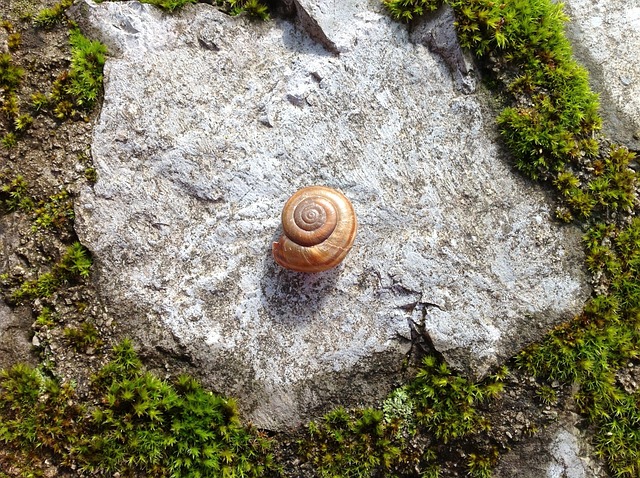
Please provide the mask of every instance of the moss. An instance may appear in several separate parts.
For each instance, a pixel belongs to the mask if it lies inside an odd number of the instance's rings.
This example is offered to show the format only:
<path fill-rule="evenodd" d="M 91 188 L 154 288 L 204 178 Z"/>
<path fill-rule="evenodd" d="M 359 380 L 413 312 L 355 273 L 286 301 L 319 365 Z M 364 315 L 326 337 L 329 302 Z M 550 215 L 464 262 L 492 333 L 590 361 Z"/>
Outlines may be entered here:
<path fill-rule="evenodd" d="M 45 298 L 49 297 L 58 289 L 68 284 L 72 284 L 82 280 L 88 277 L 92 262 L 88 251 L 79 243 L 75 243 L 68 247 L 60 261 L 54 265 L 50 271 L 42 274 L 36 279 L 24 281 L 11 293 L 7 299 L 10 304 L 24 304 L 39 298 Z"/>
<path fill-rule="evenodd" d="M 8 53 L 2 53 L 0 56 L 0 89 L 6 93 L 14 92 L 20 85 L 24 75 L 24 70 L 18 66 L 16 66 L 13 62 L 12 56 Z"/>
<path fill-rule="evenodd" d="M 9 369 L 0 371 L 0 439 L 7 448 L 21 450 L 26 457 L 32 457 L 38 453 L 44 452 L 67 456 L 61 463 L 69 464 L 69 451 L 79 438 L 78 432 L 83 423 L 82 407 L 76 404 L 72 384 L 63 384 L 26 365 L 19 364 Z"/>
<path fill-rule="evenodd" d="M 22 41 L 20 32 L 13 32 L 8 35 L 7 43 L 7 47 L 8 47 L 10 51 L 14 51 L 18 49 L 20 46 Z"/>
<path fill-rule="evenodd" d="M 97 41 L 90 40 L 83 35 L 79 29 L 72 29 L 70 34 L 71 56 L 71 66 L 68 79 L 70 80 L 66 86 L 66 92 L 72 96 L 76 105 L 87 108 L 92 108 L 98 98 L 102 88 L 102 84 L 103 76 L 102 72 L 105 61 L 106 49 L 105 45 Z"/>
<path fill-rule="evenodd" d="M 102 343 L 97 328 L 92 323 L 86 322 L 81 325 L 82 326 L 76 328 L 68 327 L 64 329 L 64 335 L 68 340 L 76 351 L 87 351 L 90 347 L 94 348 L 100 346 Z"/>
<path fill-rule="evenodd" d="M 78 467 L 84 471 L 103 475 L 117 472 L 126 475 L 257 477 L 279 476 L 278 471 L 269 452 L 270 442 L 252 429 L 241 425 L 234 401 L 208 392 L 192 378 L 183 376 L 171 383 L 161 380 L 144 370 L 130 342 L 125 341 L 115 347 L 110 361 L 93 380 L 94 401 L 92 405 L 80 403 L 70 383 L 62 384 L 34 369 L 21 364 L 0 373 L 0 439 L 8 448 L 24 455 L 44 454 L 62 465 Z"/>
<path fill-rule="evenodd" d="M 265 21 L 270 19 L 269 11 L 267 6 L 259 0 L 216 0 L 217 5 L 234 16 L 243 14 L 247 14 L 251 17 L 258 18 Z"/>
<path fill-rule="evenodd" d="M 71 28 L 69 35 L 69 42 L 71 53 L 71 64 L 69 70 L 61 72 L 52 84 L 50 93 L 36 92 L 31 97 L 31 106 L 36 114 L 48 112 L 58 120 L 63 121 L 69 119 L 82 119 L 85 113 L 94 107 L 102 92 L 103 70 L 107 51 L 106 46 L 98 41 L 91 40 L 86 37 L 76 28 Z"/>
<path fill-rule="evenodd" d="M 40 201 L 34 211 L 35 216 L 33 230 L 54 228 L 60 231 L 71 229 L 74 217 L 73 202 L 73 197 L 65 190 L 51 196 L 46 201 Z"/>
<path fill-rule="evenodd" d="M 53 6 L 39 11 L 33 20 L 35 26 L 45 28 L 51 28 L 55 25 L 63 20 L 65 12 L 73 3 L 73 0 L 62 0 Z"/>
<path fill-rule="evenodd" d="M 31 211 L 34 206 L 34 202 L 27 192 L 28 186 L 25 179 L 19 175 L 14 178 L 15 179 L 4 181 L 3 179 L 0 189 L 0 213 L 5 213 L 20 210 L 27 212 Z"/>
<path fill-rule="evenodd" d="M 349 411 L 339 408 L 325 415 L 321 421 L 310 423 L 307 437 L 300 442 L 300 454 L 322 477 L 370 477 L 377 473 L 383 476 L 411 476 L 419 469 L 426 476 L 438 476 L 438 466 L 435 462 L 436 451 L 428 448 L 421 451 L 412 440 L 415 435 L 434 438 L 437 446 L 454 453 L 461 451 L 461 440 L 486 431 L 490 428 L 489 421 L 479 409 L 479 405 L 500 395 L 503 388 L 502 381 L 507 373 L 506 369 L 478 384 L 472 382 L 452 372 L 444 362 L 433 356 L 427 356 L 413 381 L 392 393 L 380 409 L 369 408 Z M 486 468 L 496 462 L 495 454 L 478 450 L 468 465 L 472 476 L 486 476 Z"/>

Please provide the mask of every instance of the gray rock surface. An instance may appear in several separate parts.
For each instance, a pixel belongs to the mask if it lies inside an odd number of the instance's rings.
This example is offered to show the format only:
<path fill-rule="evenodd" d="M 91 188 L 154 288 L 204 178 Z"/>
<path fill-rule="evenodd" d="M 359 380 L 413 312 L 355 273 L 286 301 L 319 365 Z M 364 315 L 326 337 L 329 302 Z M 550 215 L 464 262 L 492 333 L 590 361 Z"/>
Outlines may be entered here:
<path fill-rule="evenodd" d="M 0 299 L 0 370 L 9 367 L 17 363 L 28 363 L 34 365 L 38 362 L 32 353 L 31 332 L 32 319 L 30 310 L 24 306 L 11 309 Z M 21 221 L 21 218 L 12 217 L 13 215 L 0 216 L 0 270 L 6 271 L 12 268 L 19 268 L 21 264 L 16 258 L 15 252 L 20 244 L 20 236 L 11 233 L 16 228 L 12 221 Z"/>
<path fill-rule="evenodd" d="M 640 148 L 640 0 L 564 0 L 565 10 L 571 19 L 567 29 L 567 33 L 572 42 L 576 59 L 590 71 L 592 87 L 601 95 L 601 113 L 604 120 L 603 131 L 615 141 L 636 150 Z"/>
<path fill-rule="evenodd" d="M 492 477 L 500 478 L 604 478 L 609 476 L 606 472 L 603 464 L 593 459 L 593 451 L 583 433 L 576 428 L 578 416 L 574 414 L 569 414 L 560 417 L 558 422 L 513 449 L 501 457 L 498 466 L 493 470 Z"/>
<path fill-rule="evenodd" d="M 498 145 L 494 116 L 483 93 L 461 95 L 443 58 L 410 41 L 406 28 L 389 19 L 375 2 L 335 2 L 324 2 L 325 17 L 315 17 L 315 29 L 332 22 L 322 33 L 340 49 L 339 55 L 324 48 L 294 22 L 279 20 L 264 24 L 228 17 L 205 4 L 192 5 L 173 17 L 139 3 L 86 3 L 76 13 L 83 25 L 108 44 L 112 55 L 105 66 L 105 102 L 93 137 L 92 152 L 99 179 L 75 204 L 79 237 L 94 253 L 96 280 L 107 304 L 123 318 L 119 326 L 149 351 L 157 350 L 187 360 L 207 386 L 237 397 L 246 415 L 261 427 L 293 426 L 332 406 L 370 403 L 386 394 L 402 377 L 402 362 L 410 348 L 412 324 L 420 326 L 451 365 L 477 378 L 561 321 L 579 312 L 589 292 L 584 272 L 579 230 L 552 222 L 549 201 L 541 191 L 513 173 Z M 338 269 L 308 276 L 276 267 L 270 255 L 271 242 L 279 236 L 279 214 L 286 199 L 299 187 L 318 183 L 340 189 L 352 200 L 361 226 L 353 249 Z M 305 10 L 298 1 L 298 14 L 313 19 L 318 8 Z"/>
<path fill-rule="evenodd" d="M 8 368 L 18 363 L 27 363 L 33 365 L 37 363 L 35 356 L 32 352 L 32 343 L 30 338 L 31 332 L 31 325 L 33 321 L 29 310 L 25 308 L 20 308 L 13 310 L 0 301 L 0 369 Z"/>
<path fill-rule="evenodd" d="M 440 55 L 449 67 L 454 79 L 456 87 L 459 91 L 469 94 L 475 92 L 477 85 L 477 79 L 474 62 L 469 52 L 460 48 L 454 23 L 455 19 L 453 9 L 448 6 L 444 6 L 431 14 L 424 16 L 413 23 L 410 38 L 412 42 L 426 46 L 431 51 Z"/>

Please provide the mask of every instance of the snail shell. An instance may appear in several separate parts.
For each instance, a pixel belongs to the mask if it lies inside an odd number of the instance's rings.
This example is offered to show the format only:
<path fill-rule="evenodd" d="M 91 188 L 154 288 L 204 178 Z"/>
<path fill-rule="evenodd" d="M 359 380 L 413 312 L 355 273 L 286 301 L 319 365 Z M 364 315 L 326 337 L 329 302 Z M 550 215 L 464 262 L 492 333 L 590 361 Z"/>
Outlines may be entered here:
<path fill-rule="evenodd" d="M 310 186 L 299 190 L 286 202 L 282 214 L 282 224 L 284 233 L 277 242 L 273 243 L 272 252 L 277 263 L 288 269 L 301 272 L 320 272 L 334 267 L 342 261 L 349 251 L 355 238 L 357 227 L 355 212 L 350 201 L 340 192 L 324 186 Z"/>

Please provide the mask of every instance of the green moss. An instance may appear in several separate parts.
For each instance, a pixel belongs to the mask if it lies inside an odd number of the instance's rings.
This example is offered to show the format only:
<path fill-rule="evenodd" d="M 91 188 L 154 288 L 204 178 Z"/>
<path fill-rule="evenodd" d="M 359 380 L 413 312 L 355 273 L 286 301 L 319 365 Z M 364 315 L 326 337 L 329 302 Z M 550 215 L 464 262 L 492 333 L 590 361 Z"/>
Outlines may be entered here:
<path fill-rule="evenodd" d="M 397 435 L 397 425 L 394 420 L 385 421 L 383 411 L 372 409 L 365 409 L 348 412 L 342 408 L 338 408 L 327 414 L 320 422 L 310 422 L 308 429 L 309 435 L 307 439 L 301 442 L 301 453 L 313 466 L 322 477 L 370 477 L 376 470 L 389 471 L 398 466 L 402 456 L 401 443 Z"/>
<path fill-rule="evenodd" d="M 55 325 L 55 316 L 53 311 L 50 307 L 44 306 L 41 311 L 37 316 L 35 324 L 39 327 L 49 327 Z"/>
<path fill-rule="evenodd" d="M 28 185 L 23 177 L 19 175 L 10 181 L 2 181 L 2 185 L 0 188 L 0 213 L 12 212 L 14 211 L 21 210 L 24 212 L 30 212 L 34 206 L 34 202 L 27 192 Z"/>
<path fill-rule="evenodd" d="M 496 448 L 493 448 L 483 453 L 470 453 L 467 466 L 468 466 L 468 476 L 475 478 L 491 478 L 492 474 L 491 470 L 496 464 L 498 460 L 499 454 Z"/>
<path fill-rule="evenodd" d="M 91 167 L 87 167 L 84 171 L 84 176 L 87 181 L 92 184 L 94 184 L 97 182 L 98 178 L 97 170 L 95 168 Z"/>
<path fill-rule="evenodd" d="M 0 141 L 3 147 L 7 149 L 10 149 L 16 146 L 17 142 L 17 138 L 15 134 L 16 133 L 10 132 L 4 135 Z"/>
<path fill-rule="evenodd" d="M 67 284 L 72 284 L 88 277 L 90 268 L 92 263 L 89 253 L 80 243 L 75 243 L 68 247 L 60 261 L 54 265 L 51 271 L 42 274 L 36 279 L 25 281 L 21 283 L 17 289 L 12 292 L 8 298 L 8 301 L 13 304 L 24 304 L 39 298 L 45 298 L 49 297 L 59 288 Z"/>
<path fill-rule="evenodd" d="M 33 21 L 34 25 L 45 28 L 50 28 L 63 20 L 65 12 L 73 3 L 73 0 L 62 0 L 50 8 L 46 8 L 38 12 Z"/>
<path fill-rule="evenodd" d="M 440 3 L 439 1 L 429 0 L 381 0 L 393 18 L 398 20 L 407 22 L 415 18 L 420 17 L 427 13 L 435 10 L 439 7 Z"/>
<path fill-rule="evenodd" d="M 20 46 L 22 41 L 20 32 L 12 32 L 14 33 L 9 33 L 7 40 L 7 47 L 8 47 L 10 51 L 14 51 L 18 49 Z"/>
<path fill-rule="evenodd" d="M 103 75 L 103 67 L 105 62 L 107 49 L 102 43 L 88 39 L 76 28 L 71 28 L 69 35 L 69 41 L 71 52 L 71 65 L 69 71 L 64 71 L 60 73 L 52 84 L 50 93 L 36 92 L 31 97 L 31 105 L 35 113 L 49 112 L 57 119 L 62 121 L 68 119 L 82 119 L 85 112 L 91 110 L 96 103 L 102 91 Z"/>
<path fill-rule="evenodd" d="M 68 280 L 72 280 L 77 277 L 80 278 L 88 278 L 92 261 L 89 251 L 84 246 L 77 241 L 68 247 L 57 268 L 60 274 L 65 276 Z"/>
<path fill-rule="evenodd" d="M 19 364 L 7 370 L 0 371 L 0 439 L 5 445 L 5 449 L 21 449 L 27 457 L 46 451 L 65 457 L 60 464 L 69 464 L 69 450 L 79 439 L 78 432 L 84 423 L 82 408 L 75 403 L 73 387 L 69 383 L 63 384 L 26 365 Z"/>
<path fill-rule="evenodd" d="M 73 204 L 73 200 L 68 191 L 64 190 L 59 193 L 52 195 L 45 201 L 40 201 L 34 211 L 35 218 L 33 227 L 34 231 L 38 229 L 47 229 L 54 228 L 62 231 L 70 229 L 74 218 Z"/>
<path fill-rule="evenodd" d="M 24 70 L 14 64 L 11 55 L 7 53 L 0 54 L 0 89 L 7 93 L 15 91 L 21 84 L 24 74 Z"/>
<path fill-rule="evenodd" d="M 94 405 L 80 405 L 70 384 L 62 384 L 27 366 L 19 365 L 0 373 L 0 440 L 8 447 L 28 455 L 37 453 L 51 455 L 59 464 L 79 466 L 83 471 L 103 475 L 117 473 L 135 476 L 143 474 L 155 476 L 175 476 L 266 477 L 280 475 L 269 452 L 270 442 L 252 429 L 241 425 L 234 401 L 206 391 L 193 378 L 182 376 L 172 383 L 161 380 L 144 370 L 130 342 L 125 341 L 114 349 L 111 360 L 93 379 Z"/>
<path fill-rule="evenodd" d="M 438 467 L 435 461 L 436 451 L 429 449 L 421 451 L 414 446 L 412 439 L 417 434 L 434 438 L 439 446 L 448 444 L 455 450 L 461 440 L 486 431 L 490 428 L 489 421 L 478 408 L 480 404 L 498 396 L 503 388 L 502 381 L 507 373 L 506 369 L 477 385 L 452 372 L 445 363 L 432 356 L 427 356 L 413 381 L 392 393 L 384 403 L 381 410 L 371 408 L 349 411 L 339 408 L 329 413 L 320 421 L 310 423 L 307 437 L 300 442 L 300 453 L 322 477 L 359 477 L 380 476 L 410 476 L 418 469 L 423 471 L 426 476 L 438 476 Z M 473 476 L 484 476 L 485 468 L 495 463 L 494 453 L 478 452 L 468 465 Z"/>
<path fill-rule="evenodd" d="M 83 36 L 79 29 L 72 29 L 70 33 L 71 57 L 71 66 L 69 74 L 69 81 L 66 87 L 66 92 L 72 96 L 76 105 L 87 108 L 92 108 L 100 94 L 102 87 L 103 73 L 106 51 L 106 46 L 97 41 L 93 41 Z"/>
<path fill-rule="evenodd" d="M 90 347 L 96 348 L 102 344 L 98 331 L 94 325 L 88 322 L 84 322 L 81 326 L 76 328 L 70 327 L 64 329 L 64 335 L 75 349 L 78 351 L 85 351 Z"/>
<path fill-rule="evenodd" d="M 268 7 L 259 0 L 216 0 L 216 4 L 230 14 L 236 16 L 234 15 L 246 14 L 252 17 L 258 18 L 265 21 L 270 19 Z"/>

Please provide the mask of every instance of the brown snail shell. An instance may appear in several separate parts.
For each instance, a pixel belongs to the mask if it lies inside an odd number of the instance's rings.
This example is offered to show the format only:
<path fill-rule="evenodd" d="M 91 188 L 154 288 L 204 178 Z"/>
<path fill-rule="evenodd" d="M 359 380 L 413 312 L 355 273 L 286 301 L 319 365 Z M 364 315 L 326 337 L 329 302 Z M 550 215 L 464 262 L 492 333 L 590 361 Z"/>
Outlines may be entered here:
<path fill-rule="evenodd" d="M 273 243 L 272 252 L 277 263 L 288 269 L 301 272 L 320 272 L 334 267 L 342 261 L 349 251 L 355 238 L 357 227 L 355 212 L 350 201 L 339 191 L 323 186 L 311 186 L 300 189 L 285 204 L 282 214 L 282 224 L 284 232 L 279 241 Z"/>

